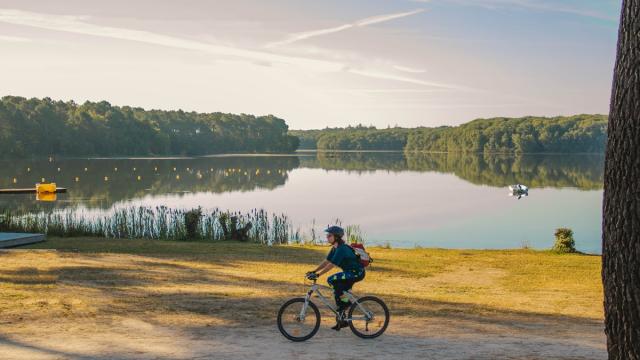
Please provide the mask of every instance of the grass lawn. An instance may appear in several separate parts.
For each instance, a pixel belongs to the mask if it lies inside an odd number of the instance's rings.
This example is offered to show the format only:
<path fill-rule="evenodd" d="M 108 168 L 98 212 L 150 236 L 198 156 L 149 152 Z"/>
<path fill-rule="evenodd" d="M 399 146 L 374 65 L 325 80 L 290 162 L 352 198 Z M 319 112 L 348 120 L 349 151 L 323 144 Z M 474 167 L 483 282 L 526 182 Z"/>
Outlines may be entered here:
<path fill-rule="evenodd" d="M 171 242 L 167 241 L 82 238 L 52 238 L 46 242 L 30 246 L 31 249 L 54 249 L 58 251 L 35 251 L 21 250 L 0 252 L 0 320 L 69 318 L 108 315 L 140 314 L 161 322 L 200 325 L 217 323 L 238 324 L 248 321 L 271 323 L 278 308 L 287 298 L 304 294 L 303 275 L 323 259 L 329 248 L 314 246 L 283 246 L 271 247 L 239 243 Z M 521 250 L 469 250 L 368 248 L 374 260 L 364 281 L 354 287 L 357 294 L 371 293 L 380 296 L 388 303 L 394 317 L 416 318 L 437 316 L 447 318 L 459 316 L 474 317 L 490 316 L 502 318 L 533 317 L 541 319 L 569 319 L 600 320 L 603 316 L 599 256 L 574 254 L 562 255 L 543 251 Z"/>

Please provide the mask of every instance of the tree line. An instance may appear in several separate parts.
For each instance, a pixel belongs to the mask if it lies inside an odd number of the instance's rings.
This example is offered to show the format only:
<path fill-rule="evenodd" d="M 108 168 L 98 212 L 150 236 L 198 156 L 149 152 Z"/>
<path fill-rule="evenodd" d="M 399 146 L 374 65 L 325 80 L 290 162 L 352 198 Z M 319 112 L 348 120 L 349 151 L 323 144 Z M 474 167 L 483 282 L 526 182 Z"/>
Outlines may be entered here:
<path fill-rule="evenodd" d="M 307 130 L 291 130 L 290 134 L 296 136 L 300 139 L 300 149 L 306 149 L 335 150 L 403 150 L 406 144 L 407 136 L 411 129 L 397 127 L 384 129 L 378 129 L 373 126 L 365 126 L 360 124 L 356 126 L 350 126 L 343 128 L 331 128 Z"/>
<path fill-rule="evenodd" d="M 73 102 L 55 101 L 49 98 L 42 99 L 5 96 L 0 101 L 0 157 L 18 157 L 59 155 L 72 156 L 178 155 L 198 155 L 234 152 L 294 152 L 298 146 L 298 138 L 288 134 L 288 126 L 284 120 L 271 115 L 257 117 L 245 114 L 207 113 L 176 111 L 150 110 L 126 106 L 114 106 L 107 102 L 86 102 L 80 105 Z"/>
<path fill-rule="evenodd" d="M 384 129 L 369 127 L 330 128 L 322 130 L 299 130 L 290 132 L 301 139 L 301 148 L 328 150 L 402 150 L 410 152 L 483 152 L 506 153 L 540 153 L 547 152 L 600 153 L 604 151 L 606 141 L 607 115 L 576 115 L 567 117 L 532 117 L 479 119 L 454 127 L 446 126 L 431 128 L 423 127 L 410 129 L 397 127 Z"/>

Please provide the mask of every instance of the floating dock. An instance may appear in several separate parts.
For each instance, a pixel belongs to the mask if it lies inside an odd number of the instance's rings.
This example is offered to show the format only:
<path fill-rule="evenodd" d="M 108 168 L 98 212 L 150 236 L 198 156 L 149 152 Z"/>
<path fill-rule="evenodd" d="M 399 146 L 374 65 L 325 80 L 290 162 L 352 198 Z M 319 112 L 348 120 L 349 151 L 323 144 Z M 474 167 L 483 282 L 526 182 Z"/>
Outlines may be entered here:
<path fill-rule="evenodd" d="M 30 233 L 4 233 L 0 232 L 0 248 L 8 248 L 25 245 L 46 241 L 46 238 L 44 234 Z"/>
<path fill-rule="evenodd" d="M 22 189 L 0 189 L 0 195 L 3 194 L 24 194 L 37 193 L 37 190 L 34 188 L 26 188 Z M 67 192 L 67 188 L 56 188 L 55 194 L 56 193 L 65 193 Z"/>

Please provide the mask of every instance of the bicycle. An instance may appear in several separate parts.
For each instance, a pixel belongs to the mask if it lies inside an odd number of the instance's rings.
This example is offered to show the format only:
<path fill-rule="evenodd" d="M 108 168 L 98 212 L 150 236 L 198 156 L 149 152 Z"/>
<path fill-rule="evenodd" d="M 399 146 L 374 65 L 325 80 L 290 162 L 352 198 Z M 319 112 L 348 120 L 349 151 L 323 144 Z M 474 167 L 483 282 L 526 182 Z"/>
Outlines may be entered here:
<path fill-rule="evenodd" d="M 352 304 L 344 314 L 345 318 L 341 318 L 341 312 L 330 302 L 334 299 L 329 300 L 321 293 L 320 289 L 334 291 L 330 287 L 317 284 L 317 277 L 308 279 L 313 282 L 305 297 L 292 298 L 283 304 L 278 312 L 277 323 L 280 332 L 288 339 L 295 342 L 305 341 L 313 337 L 319 329 L 321 320 L 320 310 L 311 299 L 313 294 L 336 315 L 337 320 L 347 321 L 352 332 L 360 338 L 371 339 L 382 335 L 388 327 L 390 316 L 388 308 L 382 300 L 374 296 L 365 296 L 358 298 L 350 291 L 345 292 Z"/>

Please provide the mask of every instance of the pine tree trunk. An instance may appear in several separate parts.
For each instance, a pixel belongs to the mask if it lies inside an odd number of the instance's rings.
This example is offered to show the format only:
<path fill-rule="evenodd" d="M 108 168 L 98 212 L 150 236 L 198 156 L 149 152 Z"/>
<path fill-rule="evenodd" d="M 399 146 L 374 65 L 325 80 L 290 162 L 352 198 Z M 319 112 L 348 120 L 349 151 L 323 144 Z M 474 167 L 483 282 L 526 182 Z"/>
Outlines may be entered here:
<path fill-rule="evenodd" d="M 615 67 L 608 132 L 604 185 L 603 228 L 603 268 L 602 272 L 604 289 L 605 331 L 607 336 L 607 345 L 610 359 L 640 360 L 640 0 L 624 0 L 618 40 L 617 58 Z"/>

